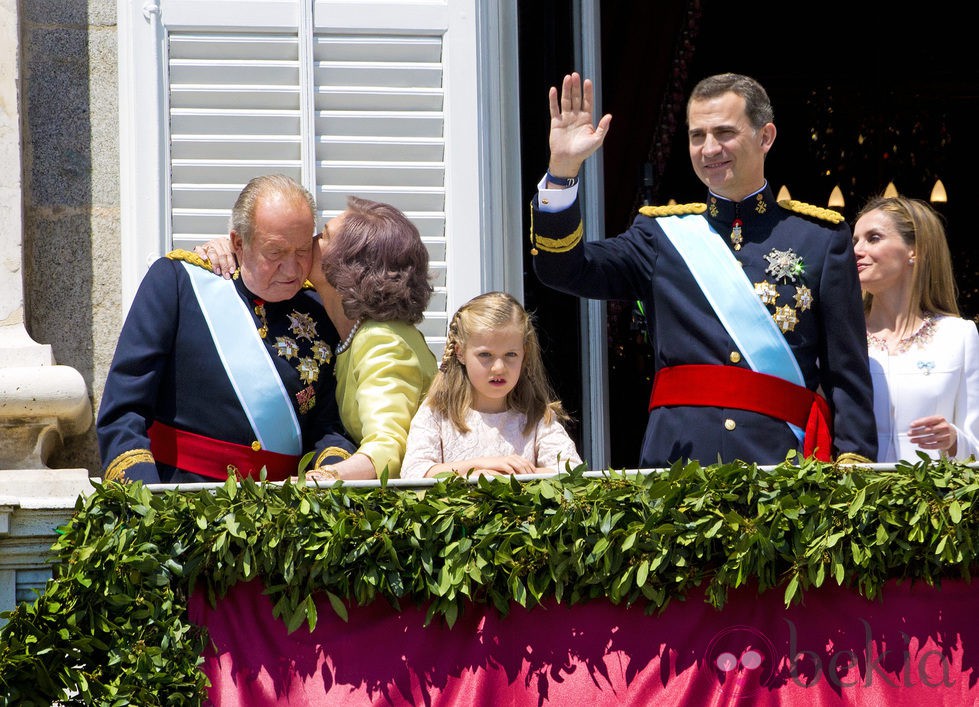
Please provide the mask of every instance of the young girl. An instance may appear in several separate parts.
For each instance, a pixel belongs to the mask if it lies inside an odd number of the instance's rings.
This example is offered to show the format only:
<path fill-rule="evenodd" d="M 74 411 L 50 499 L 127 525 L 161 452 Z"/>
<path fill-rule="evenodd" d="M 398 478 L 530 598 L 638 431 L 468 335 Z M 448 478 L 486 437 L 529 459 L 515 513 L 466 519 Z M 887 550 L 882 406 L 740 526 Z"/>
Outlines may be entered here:
<path fill-rule="evenodd" d="M 479 295 L 461 307 L 451 320 L 441 365 L 426 399 L 411 422 L 401 478 L 420 478 L 450 471 L 460 474 L 522 474 L 564 471 L 568 462 L 572 468 L 581 464 L 575 445 L 561 423 L 568 417 L 554 396 L 544 371 L 538 339 L 530 316 L 515 298 L 500 291 Z"/>

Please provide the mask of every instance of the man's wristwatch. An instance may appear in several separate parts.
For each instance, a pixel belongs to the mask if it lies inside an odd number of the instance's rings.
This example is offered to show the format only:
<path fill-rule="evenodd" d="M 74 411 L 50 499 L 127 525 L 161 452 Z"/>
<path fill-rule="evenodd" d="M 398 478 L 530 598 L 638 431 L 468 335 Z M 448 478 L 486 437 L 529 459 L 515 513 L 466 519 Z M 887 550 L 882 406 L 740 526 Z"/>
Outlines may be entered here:
<path fill-rule="evenodd" d="M 562 188 L 568 188 L 577 184 L 578 182 L 578 177 L 573 177 L 567 178 L 554 176 L 548 170 L 546 173 L 546 182 Z"/>

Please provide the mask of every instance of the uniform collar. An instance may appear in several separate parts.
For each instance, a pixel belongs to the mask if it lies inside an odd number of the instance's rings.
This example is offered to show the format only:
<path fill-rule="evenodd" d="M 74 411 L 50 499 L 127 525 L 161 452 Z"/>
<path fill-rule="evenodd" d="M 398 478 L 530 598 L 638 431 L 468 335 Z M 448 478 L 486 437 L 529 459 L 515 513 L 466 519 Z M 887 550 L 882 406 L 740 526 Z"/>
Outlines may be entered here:
<path fill-rule="evenodd" d="M 765 186 L 759 191 L 738 202 L 734 202 L 709 192 L 707 199 L 707 216 L 711 221 L 728 230 L 735 219 L 739 219 L 746 225 L 773 213 L 777 210 L 777 202 L 770 185 L 766 182 Z"/>
<path fill-rule="evenodd" d="M 250 302 L 255 302 L 262 301 L 262 298 L 260 298 L 249 290 L 249 288 L 245 285 L 244 280 L 240 275 L 240 268 L 232 278 L 235 286 L 239 293 L 244 296 L 244 298 Z"/>

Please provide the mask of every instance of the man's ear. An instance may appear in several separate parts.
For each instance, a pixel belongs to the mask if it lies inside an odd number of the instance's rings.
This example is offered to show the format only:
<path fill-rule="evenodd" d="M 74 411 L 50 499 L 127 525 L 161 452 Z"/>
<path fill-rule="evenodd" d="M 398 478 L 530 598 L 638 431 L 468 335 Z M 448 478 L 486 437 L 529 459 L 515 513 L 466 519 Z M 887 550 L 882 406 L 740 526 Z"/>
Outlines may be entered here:
<path fill-rule="evenodd" d="M 766 123 L 760 131 L 761 143 L 761 147 L 766 154 L 771 148 L 775 139 L 777 131 L 774 123 Z"/>
<path fill-rule="evenodd" d="M 236 231 L 232 230 L 230 233 L 231 244 L 236 256 L 240 262 L 243 249 L 243 239 Z"/>

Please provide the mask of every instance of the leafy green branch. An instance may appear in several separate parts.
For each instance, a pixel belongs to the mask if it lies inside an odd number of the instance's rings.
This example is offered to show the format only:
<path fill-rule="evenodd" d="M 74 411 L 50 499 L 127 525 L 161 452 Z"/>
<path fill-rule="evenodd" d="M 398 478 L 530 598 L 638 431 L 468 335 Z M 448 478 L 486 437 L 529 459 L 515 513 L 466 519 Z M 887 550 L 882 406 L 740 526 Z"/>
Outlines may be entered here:
<path fill-rule="evenodd" d="M 708 603 L 721 608 L 734 589 L 780 590 L 787 605 L 801 600 L 806 591 L 834 581 L 873 599 L 892 578 L 937 583 L 944 577 L 971 578 L 979 540 L 978 477 L 969 465 L 925 460 L 887 470 L 804 462 L 763 470 L 743 462 L 707 467 L 679 464 L 662 473 L 639 474 L 610 471 L 596 477 L 580 469 L 542 480 L 444 478 L 428 489 L 335 486 L 326 488 L 231 481 L 209 491 L 152 493 L 140 484 L 106 483 L 78 502 L 74 515 L 52 547 L 53 577 L 40 598 L 9 613 L 0 637 L 0 704 L 200 704 L 207 687 L 199 666 L 207 633 L 187 620 L 187 597 L 197 588 L 214 602 L 234 584 L 259 577 L 266 584 L 276 613 L 290 631 L 316 627 L 319 596 L 344 620 L 349 606 L 383 600 L 396 608 L 410 603 L 427 607 L 429 621 L 445 621 L 450 627 L 472 605 L 486 605 L 505 615 L 514 604 L 529 608 L 553 600 L 570 604 L 597 599 L 659 611 L 697 586 L 705 586 Z"/>

